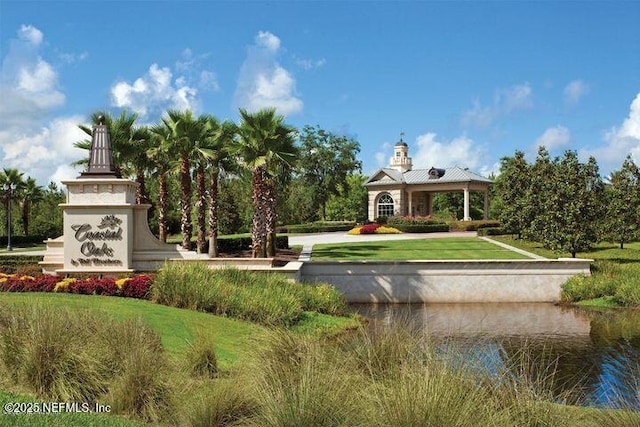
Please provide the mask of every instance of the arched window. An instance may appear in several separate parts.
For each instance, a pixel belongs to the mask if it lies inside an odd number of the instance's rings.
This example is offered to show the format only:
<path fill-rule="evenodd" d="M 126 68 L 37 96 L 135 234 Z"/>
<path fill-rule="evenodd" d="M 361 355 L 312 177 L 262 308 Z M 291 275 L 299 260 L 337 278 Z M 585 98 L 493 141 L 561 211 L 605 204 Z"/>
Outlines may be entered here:
<path fill-rule="evenodd" d="M 394 215 L 394 202 L 391 196 L 387 193 L 380 195 L 377 204 L 377 217 L 390 217 Z"/>

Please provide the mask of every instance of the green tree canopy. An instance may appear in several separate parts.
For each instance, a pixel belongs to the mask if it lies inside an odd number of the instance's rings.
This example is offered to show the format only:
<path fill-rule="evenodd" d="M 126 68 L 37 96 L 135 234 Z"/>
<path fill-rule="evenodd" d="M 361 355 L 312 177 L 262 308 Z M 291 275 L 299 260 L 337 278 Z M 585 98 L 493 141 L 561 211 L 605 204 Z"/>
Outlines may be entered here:
<path fill-rule="evenodd" d="M 361 172 L 361 162 L 356 157 L 360 150 L 360 145 L 355 139 L 325 131 L 319 127 L 305 126 L 299 136 L 300 150 L 301 154 L 298 164 L 298 171 L 308 185 L 314 189 L 314 201 L 322 219 L 326 219 L 326 205 L 330 195 L 339 195 L 339 188 L 347 185 L 347 176 L 355 172 Z"/>
<path fill-rule="evenodd" d="M 620 249 L 624 249 L 624 243 L 636 239 L 640 237 L 640 168 L 635 164 L 630 155 L 623 162 L 621 169 L 614 171 L 610 177 L 611 185 L 607 186 L 606 191 L 606 215 L 604 219 L 604 236 L 607 238 L 619 243 Z"/>

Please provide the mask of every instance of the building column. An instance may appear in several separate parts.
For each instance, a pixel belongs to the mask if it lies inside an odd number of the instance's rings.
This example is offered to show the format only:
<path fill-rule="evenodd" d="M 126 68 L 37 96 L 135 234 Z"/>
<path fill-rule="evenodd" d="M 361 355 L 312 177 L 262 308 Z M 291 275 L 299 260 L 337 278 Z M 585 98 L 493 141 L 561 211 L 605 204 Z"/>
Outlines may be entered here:
<path fill-rule="evenodd" d="M 464 216 L 463 220 L 465 221 L 469 221 L 471 220 L 470 215 L 470 210 L 469 203 L 470 205 L 469 188 L 465 186 L 464 191 Z"/>
<path fill-rule="evenodd" d="M 412 216 L 413 215 L 412 210 L 412 192 L 410 191 L 408 191 L 408 210 L 407 214 L 408 216 Z"/>
<path fill-rule="evenodd" d="M 488 220 L 489 218 L 489 189 L 487 188 L 484 193 L 484 220 Z"/>

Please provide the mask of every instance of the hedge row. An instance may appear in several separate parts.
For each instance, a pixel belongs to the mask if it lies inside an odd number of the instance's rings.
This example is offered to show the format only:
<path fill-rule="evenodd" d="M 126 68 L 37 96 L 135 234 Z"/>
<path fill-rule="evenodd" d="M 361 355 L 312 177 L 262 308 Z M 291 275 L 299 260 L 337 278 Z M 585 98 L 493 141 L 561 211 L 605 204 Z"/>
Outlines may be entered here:
<path fill-rule="evenodd" d="M 15 245 L 40 244 L 43 244 L 44 241 L 47 240 L 47 237 L 43 235 L 11 235 L 11 242 L 12 246 Z M 7 235 L 3 236 L 0 236 L 0 246 L 6 246 L 8 242 Z"/>
<path fill-rule="evenodd" d="M 313 233 L 328 232 L 349 231 L 355 226 L 355 222 L 343 223 L 315 223 L 283 226 L 278 228 L 278 233 Z"/>
<path fill-rule="evenodd" d="M 246 250 L 251 250 L 251 237 L 242 237 L 224 238 L 218 238 L 218 247 L 219 251 L 225 253 L 238 252 Z M 276 247 L 280 249 L 289 249 L 289 243 L 288 236 L 276 236 Z M 205 243 L 204 253 L 208 252 L 208 240 Z"/>
<path fill-rule="evenodd" d="M 429 224 L 419 225 L 415 225 L 394 225 L 394 229 L 395 228 L 403 232 L 410 233 L 423 233 L 444 232 L 448 232 L 450 227 L 446 224 Z"/>
<path fill-rule="evenodd" d="M 477 231 L 483 228 L 497 228 L 501 226 L 500 222 L 495 220 L 474 220 L 472 221 L 457 221 L 450 223 L 451 229 L 458 231 Z"/>
<path fill-rule="evenodd" d="M 435 220 L 428 216 L 424 217 L 418 216 L 394 216 L 388 218 L 386 222 L 387 225 L 397 228 L 400 226 L 414 226 L 437 225 L 446 225 L 443 221 Z"/>
<path fill-rule="evenodd" d="M 499 227 L 487 227 L 485 228 L 481 228 L 477 230 L 478 237 L 479 236 L 492 236 L 508 234 L 503 228 Z"/>
<path fill-rule="evenodd" d="M 15 273 L 23 266 L 36 265 L 44 258 L 41 256 L 33 256 L 11 255 L 2 255 L 0 258 L 0 273 Z"/>

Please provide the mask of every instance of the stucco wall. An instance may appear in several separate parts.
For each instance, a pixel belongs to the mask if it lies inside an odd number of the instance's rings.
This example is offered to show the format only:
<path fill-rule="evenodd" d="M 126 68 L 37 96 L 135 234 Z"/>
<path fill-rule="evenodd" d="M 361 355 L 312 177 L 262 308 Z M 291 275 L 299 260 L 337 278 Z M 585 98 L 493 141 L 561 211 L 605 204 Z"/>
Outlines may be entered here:
<path fill-rule="evenodd" d="M 349 302 L 374 303 L 465 302 L 555 302 L 559 300 L 562 284 L 571 277 L 578 274 L 590 274 L 590 260 L 559 259 L 554 260 L 474 261 L 407 261 L 401 262 L 385 261 L 345 261 L 341 262 L 319 261 L 305 262 L 301 271 L 301 280 L 327 282 L 334 285 L 345 297 Z"/>

